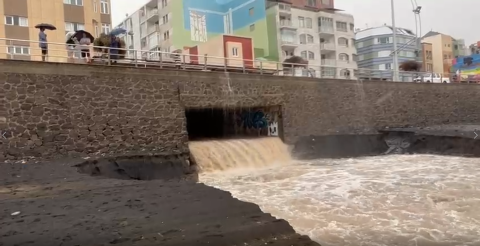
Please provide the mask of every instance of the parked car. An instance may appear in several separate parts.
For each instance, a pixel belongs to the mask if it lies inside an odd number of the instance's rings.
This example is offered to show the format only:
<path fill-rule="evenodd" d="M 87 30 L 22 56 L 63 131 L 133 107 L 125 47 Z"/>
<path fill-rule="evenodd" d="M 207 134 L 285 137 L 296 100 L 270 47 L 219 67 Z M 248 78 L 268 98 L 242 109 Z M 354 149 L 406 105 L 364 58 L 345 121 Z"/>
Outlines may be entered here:
<path fill-rule="evenodd" d="M 442 74 L 434 73 L 430 73 L 422 75 L 416 77 L 413 81 L 419 83 L 423 82 L 424 83 L 451 83 L 450 79 L 451 78 L 442 76 Z"/>

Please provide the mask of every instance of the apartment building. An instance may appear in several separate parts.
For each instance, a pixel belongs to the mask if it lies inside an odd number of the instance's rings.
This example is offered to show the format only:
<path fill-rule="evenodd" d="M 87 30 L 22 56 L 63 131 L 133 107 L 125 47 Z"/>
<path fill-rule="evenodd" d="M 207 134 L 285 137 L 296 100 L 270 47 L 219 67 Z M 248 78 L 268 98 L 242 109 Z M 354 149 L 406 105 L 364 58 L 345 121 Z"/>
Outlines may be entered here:
<path fill-rule="evenodd" d="M 421 43 L 422 50 L 422 57 L 421 55 L 422 61 L 422 71 L 427 72 L 433 72 L 433 53 L 432 44 L 428 43 Z"/>
<path fill-rule="evenodd" d="M 465 44 L 465 40 L 463 39 L 453 39 L 453 54 L 455 58 L 468 55 L 468 49 Z"/>
<path fill-rule="evenodd" d="M 455 39 L 448 35 L 432 31 L 429 31 L 422 39 L 422 43 L 431 43 L 432 47 L 433 72 L 442 74 L 445 76 L 449 76 L 451 72 L 452 62 L 455 57 L 454 49 Z"/>
<path fill-rule="evenodd" d="M 384 24 L 383 26 L 368 28 L 356 31 L 355 35 L 357 54 L 357 60 L 358 68 L 361 69 L 362 73 L 369 73 L 362 76 L 374 77 L 372 78 L 387 79 L 393 75 L 393 59 L 394 55 L 393 32 L 393 27 Z M 404 61 L 411 60 L 420 60 L 419 48 L 417 44 L 418 40 L 416 36 L 411 30 L 397 27 L 397 31 L 396 35 L 397 39 L 397 52 L 399 64 Z"/>
<path fill-rule="evenodd" d="M 300 56 L 309 61 L 311 69 L 316 69 L 316 77 L 339 78 L 352 77 L 357 65 L 354 59 L 356 52 L 354 44 L 354 19 L 352 15 L 334 11 L 316 10 L 308 9 L 285 3 L 278 3 L 278 5 L 271 8 L 277 8 L 278 18 L 278 29 L 277 33 L 282 60 L 286 59 L 293 55 Z"/>
<path fill-rule="evenodd" d="M 14 59 L 41 60 L 41 52 L 38 48 L 38 43 L 34 43 L 20 40 L 33 40 L 38 41 L 38 29 L 34 28 L 35 24 L 46 23 L 54 25 L 58 30 L 52 31 L 47 31 L 48 42 L 65 43 L 65 34 L 70 31 L 83 30 L 90 32 L 94 35 L 98 35 L 102 32 L 109 32 L 111 29 L 111 7 L 110 0 L 5 0 L 0 0 L 0 15 L 4 15 L 2 26 L 0 29 L 0 47 L 6 47 L 6 55 L 2 53 L 3 58 L 9 57 Z M 64 61 L 64 58 L 59 58 L 59 56 L 65 57 L 67 53 L 64 46 L 58 45 L 49 45 L 49 61 Z"/>
<path fill-rule="evenodd" d="M 184 53 L 195 55 L 210 55 L 219 54 L 223 56 L 240 59 L 276 61 L 280 62 L 292 55 L 302 56 L 312 64 L 318 65 L 316 72 L 317 76 L 332 77 L 343 77 L 352 75 L 357 63 L 352 59 L 355 53 L 355 49 L 353 45 L 354 29 L 352 15 L 337 12 L 333 9 L 333 0 L 297 0 L 293 1 L 235 0 L 223 2 L 207 0 L 152 0 L 131 15 L 126 17 L 118 26 L 130 31 L 124 38 L 129 49 L 142 50 L 147 52 L 137 52 L 137 58 L 156 58 L 154 53 L 149 51 L 159 51 L 170 52 L 180 49 Z M 216 52 L 227 48 L 228 52 Z M 324 64 L 325 68 L 321 71 L 320 66 Z M 217 61 L 223 63 L 222 58 Z M 133 57 L 135 52 L 131 51 Z"/>

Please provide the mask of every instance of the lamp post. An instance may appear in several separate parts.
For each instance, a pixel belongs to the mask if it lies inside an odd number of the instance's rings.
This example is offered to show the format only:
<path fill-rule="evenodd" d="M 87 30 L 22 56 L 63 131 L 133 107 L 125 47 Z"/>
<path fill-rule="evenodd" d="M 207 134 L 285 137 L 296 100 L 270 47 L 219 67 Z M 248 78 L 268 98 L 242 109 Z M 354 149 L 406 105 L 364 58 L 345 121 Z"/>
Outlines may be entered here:
<path fill-rule="evenodd" d="M 398 82 L 400 80 L 399 77 L 399 67 L 398 60 L 397 41 L 397 33 L 395 21 L 395 11 L 394 0 L 391 0 L 391 12 L 393 36 L 393 47 L 394 51 L 393 58 L 393 64 L 394 68 L 393 73 L 393 80 L 394 82 Z"/>
<path fill-rule="evenodd" d="M 421 45 L 422 31 L 421 18 L 420 14 L 422 7 L 420 6 L 416 6 L 416 8 L 414 4 L 413 14 L 414 12 L 415 19 L 416 35 L 417 59 L 418 59 L 420 52 L 422 48 Z M 413 2 L 412 3 L 413 5 Z"/>

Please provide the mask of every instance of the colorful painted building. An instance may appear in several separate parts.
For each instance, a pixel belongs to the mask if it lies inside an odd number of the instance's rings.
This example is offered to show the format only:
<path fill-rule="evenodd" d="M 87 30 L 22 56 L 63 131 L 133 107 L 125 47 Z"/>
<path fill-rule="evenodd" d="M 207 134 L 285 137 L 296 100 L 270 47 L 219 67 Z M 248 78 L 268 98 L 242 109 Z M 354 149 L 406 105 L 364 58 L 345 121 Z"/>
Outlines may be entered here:
<path fill-rule="evenodd" d="M 173 28 L 174 32 L 173 39 L 173 43 L 176 48 L 180 48 L 194 46 L 200 43 L 206 43 L 214 37 L 225 34 L 243 37 L 253 38 L 254 57 L 266 57 L 269 55 L 268 48 L 268 29 L 266 17 L 266 9 L 265 0 L 183 0 L 172 2 Z"/>
<path fill-rule="evenodd" d="M 474 55 L 460 57 L 453 59 L 452 64 L 452 71 L 456 76 L 456 81 L 480 82 L 480 54 L 472 54 Z"/>
<path fill-rule="evenodd" d="M 171 52 L 178 49 L 187 50 L 200 45 L 203 49 L 212 50 L 218 49 L 217 38 L 232 37 L 237 37 L 237 40 L 249 40 L 253 50 L 253 57 L 237 56 L 244 59 L 255 59 L 259 58 L 278 61 L 279 56 L 277 36 L 276 17 L 275 12 L 267 13 L 265 0 L 153 0 L 125 19 L 119 26 L 125 28 L 133 33 L 132 37 L 126 39 L 128 45 L 134 49 Z M 236 51 L 232 48 L 230 52 L 234 55 Z"/>

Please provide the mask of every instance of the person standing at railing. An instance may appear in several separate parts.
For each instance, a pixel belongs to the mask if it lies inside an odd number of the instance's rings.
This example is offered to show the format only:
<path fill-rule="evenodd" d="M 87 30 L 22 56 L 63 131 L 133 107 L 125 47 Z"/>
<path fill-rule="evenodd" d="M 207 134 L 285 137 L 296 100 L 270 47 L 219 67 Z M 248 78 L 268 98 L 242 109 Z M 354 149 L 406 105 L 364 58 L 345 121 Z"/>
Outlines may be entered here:
<path fill-rule="evenodd" d="M 83 33 L 83 37 L 81 38 L 79 42 L 81 53 L 82 58 L 85 58 L 86 62 L 89 63 L 90 63 L 90 46 L 91 42 L 90 38 L 87 37 L 86 33 Z"/>
<path fill-rule="evenodd" d="M 42 56 L 42 61 L 46 61 L 46 58 L 48 54 L 48 49 L 47 36 L 45 32 L 45 28 L 41 27 L 43 28 L 40 28 L 39 37 L 39 47 L 41 48 Z"/>
<path fill-rule="evenodd" d="M 111 34 L 111 39 L 109 52 L 110 58 L 112 61 L 113 59 L 115 64 L 116 62 L 116 61 L 118 58 L 119 51 L 118 48 L 120 48 L 120 41 L 116 36 L 112 35 Z"/>

